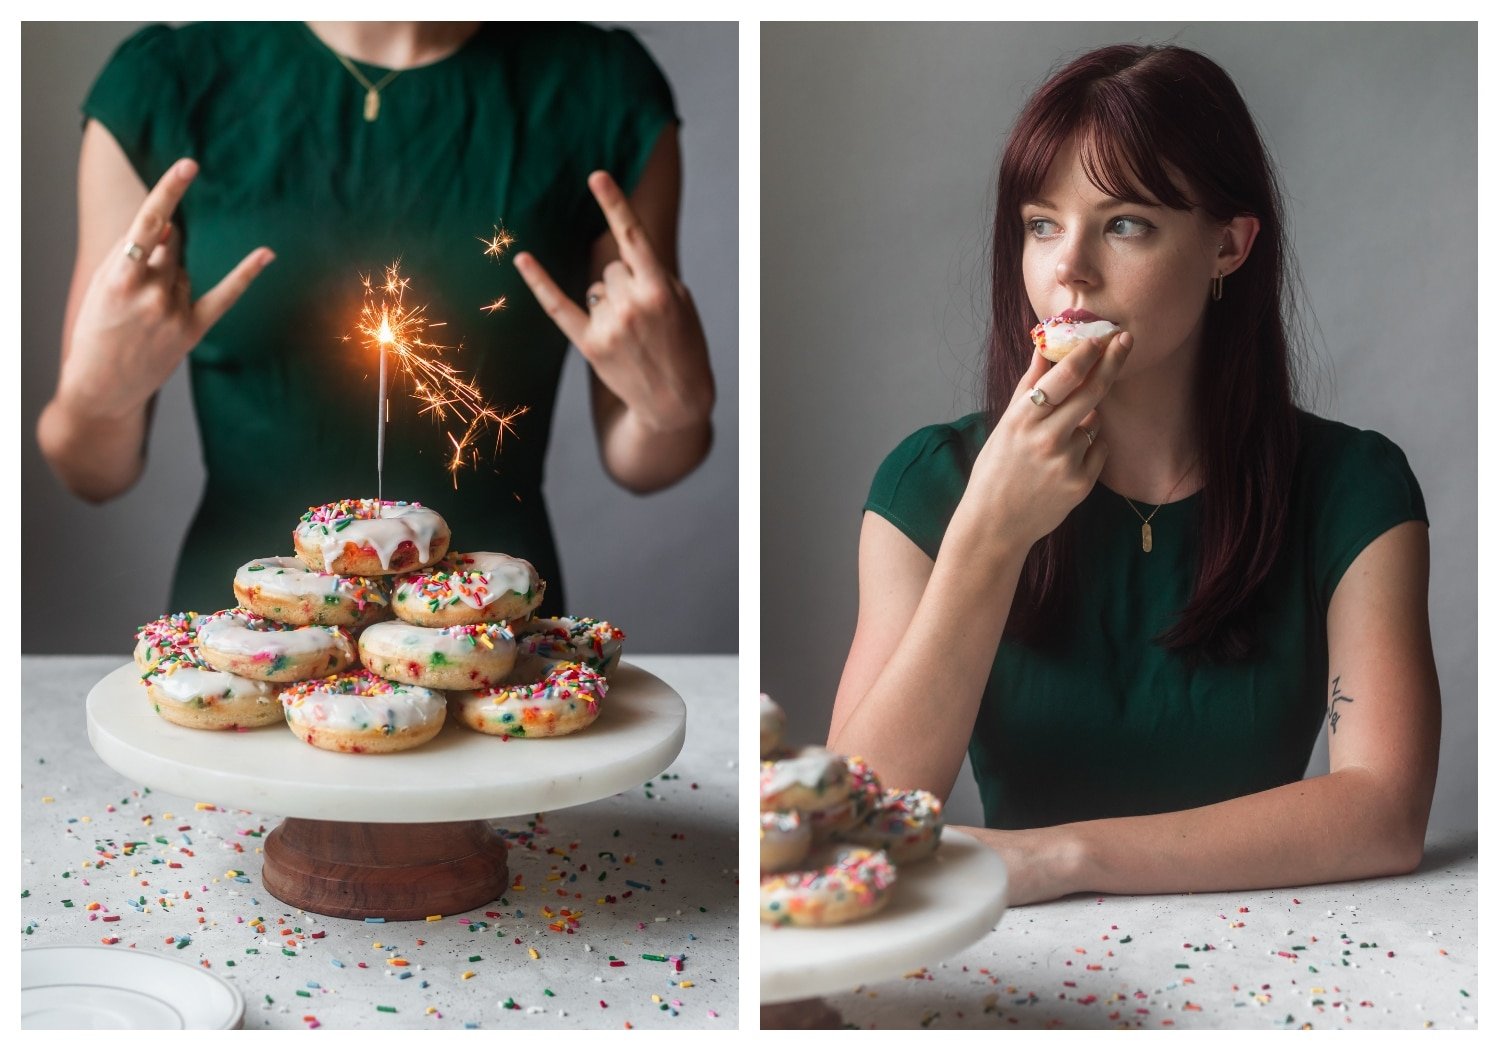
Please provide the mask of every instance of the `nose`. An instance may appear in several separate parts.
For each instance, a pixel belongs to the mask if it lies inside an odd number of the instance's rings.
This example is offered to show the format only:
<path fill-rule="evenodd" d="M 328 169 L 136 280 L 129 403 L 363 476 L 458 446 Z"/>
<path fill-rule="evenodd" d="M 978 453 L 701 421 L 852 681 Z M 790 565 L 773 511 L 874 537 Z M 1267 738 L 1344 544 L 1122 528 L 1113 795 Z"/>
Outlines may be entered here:
<path fill-rule="evenodd" d="M 1060 248 L 1056 264 L 1056 275 L 1059 284 L 1065 287 L 1085 286 L 1097 283 L 1097 272 L 1082 237 L 1075 233 L 1065 238 Z"/>

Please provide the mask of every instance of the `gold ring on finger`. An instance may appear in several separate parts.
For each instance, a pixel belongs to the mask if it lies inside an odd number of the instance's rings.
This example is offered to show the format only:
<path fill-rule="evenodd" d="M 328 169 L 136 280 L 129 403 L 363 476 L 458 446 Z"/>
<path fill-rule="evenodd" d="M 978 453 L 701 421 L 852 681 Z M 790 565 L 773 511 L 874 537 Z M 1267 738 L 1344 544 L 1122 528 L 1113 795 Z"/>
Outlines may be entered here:
<path fill-rule="evenodd" d="M 1055 409 L 1056 405 L 1048 400 L 1045 392 L 1040 387 L 1034 387 L 1028 392 L 1028 396 L 1033 404 L 1039 407 L 1044 406 Z"/>
<path fill-rule="evenodd" d="M 1082 430 L 1090 446 L 1093 444 L 1097 435 L 1097 428 L 1086 428 Z"/>

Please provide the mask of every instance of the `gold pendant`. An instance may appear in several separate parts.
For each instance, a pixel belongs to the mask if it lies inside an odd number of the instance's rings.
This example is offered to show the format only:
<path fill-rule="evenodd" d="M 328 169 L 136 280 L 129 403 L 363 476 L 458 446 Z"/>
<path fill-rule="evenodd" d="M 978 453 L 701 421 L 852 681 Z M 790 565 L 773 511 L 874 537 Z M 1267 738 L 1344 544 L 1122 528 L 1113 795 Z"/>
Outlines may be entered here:
<path fill-rule="evenodd" d="M 372 122 L 376 120 L 378 116 L 380 107 L 380 98 L 378 92 L 372 88 L 367 91 L 364 108 L 364 118 L 366 122 Z"/>
<path fill-rule="evenodd" d="M 1141 532 L 1142 551 L 1148 553 L 1152 550 L 1152 531 L 1149 522 L 1143 522 Z"/>

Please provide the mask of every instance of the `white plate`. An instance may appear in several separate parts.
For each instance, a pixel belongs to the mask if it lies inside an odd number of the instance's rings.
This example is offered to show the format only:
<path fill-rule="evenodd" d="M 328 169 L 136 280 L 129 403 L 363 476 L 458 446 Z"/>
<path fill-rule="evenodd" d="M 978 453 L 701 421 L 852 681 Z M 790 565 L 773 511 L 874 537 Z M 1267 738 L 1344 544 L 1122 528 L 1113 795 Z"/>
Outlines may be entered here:
<path fill-rule="evenodd" d="M 967 834 L 945 828 L 937 854 L 925 862 L 897 867 L 897 880 L 892 900 L 882 911 L 865 920 L 840 926 L 813 928 L 760 926 L 762 1003 L 773 1003 L 844 992 L 859 984 L 895 979 L 914 968 L 936 964 L 983 938 L 998 923 L 1006 907 L 1007 874 L 1000 857 Z"/>
<path fill-rule="evenodd" d="M 238 990 L 202 967 L 136 950 L 83 946 L 26 947 L 21 954 L 21 1029 L 240 1029 L 246 1004 Z"/>

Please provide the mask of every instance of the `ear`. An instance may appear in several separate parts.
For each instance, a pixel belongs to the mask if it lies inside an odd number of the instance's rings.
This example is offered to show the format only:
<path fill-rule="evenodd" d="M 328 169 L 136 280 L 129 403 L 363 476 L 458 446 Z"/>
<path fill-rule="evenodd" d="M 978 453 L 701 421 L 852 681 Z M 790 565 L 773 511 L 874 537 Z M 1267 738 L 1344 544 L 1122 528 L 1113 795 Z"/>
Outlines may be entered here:
<path fill-rule="evenodd" d="M 1242 215 L 1234 218 L 1222 229 L 1215 258 L 1215 275 L 1228 275 L 1237 270 L 1247 259 L 1260 228 L 1260 221 L 1256 216 Z"/>

